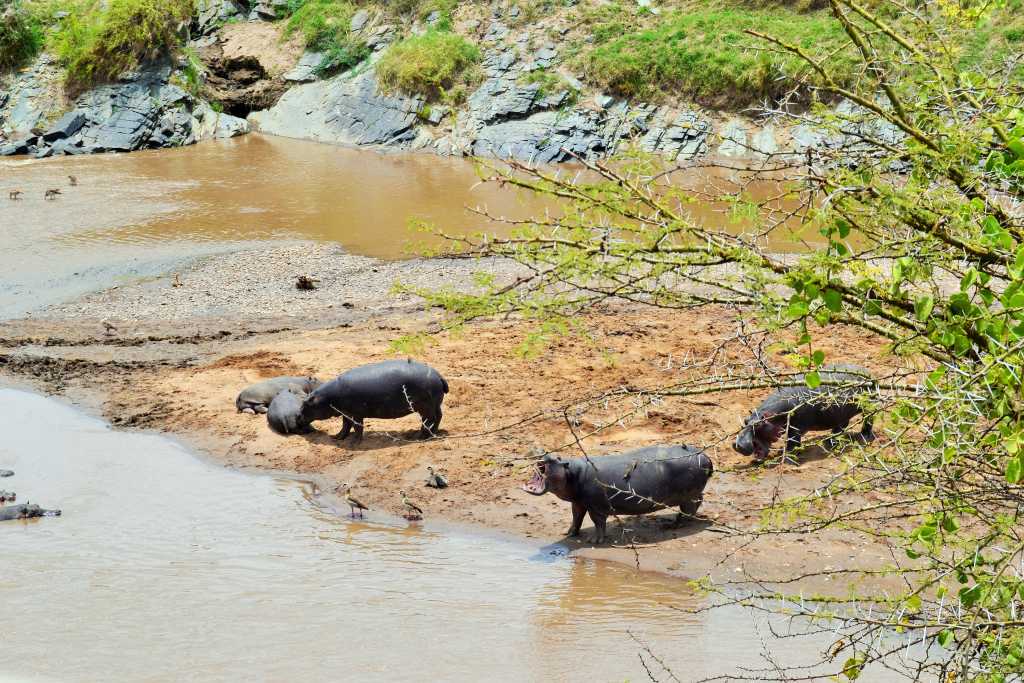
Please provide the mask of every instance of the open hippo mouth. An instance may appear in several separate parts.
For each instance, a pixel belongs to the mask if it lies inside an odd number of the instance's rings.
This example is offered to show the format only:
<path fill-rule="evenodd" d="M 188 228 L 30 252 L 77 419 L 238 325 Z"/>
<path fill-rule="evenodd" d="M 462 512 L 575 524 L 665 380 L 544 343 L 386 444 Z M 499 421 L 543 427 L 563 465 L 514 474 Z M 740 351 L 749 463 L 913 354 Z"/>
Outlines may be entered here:
<path fill-rule="evenodd" d="M 538 496 L 543 495 L 547 492 L 547 485 L 544 468 L 544 464 L 538 464 L 535 469 L 533 476 L 527 483 L 522 486 L 522 489 L 528 493 Z"/>

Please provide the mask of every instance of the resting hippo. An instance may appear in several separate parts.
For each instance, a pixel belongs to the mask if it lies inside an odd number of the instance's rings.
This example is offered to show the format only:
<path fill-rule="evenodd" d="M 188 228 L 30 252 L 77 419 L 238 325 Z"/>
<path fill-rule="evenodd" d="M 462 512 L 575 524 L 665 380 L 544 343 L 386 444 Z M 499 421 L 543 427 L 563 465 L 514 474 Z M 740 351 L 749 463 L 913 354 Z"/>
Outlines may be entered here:
<path fill-rule="evenodd" d="M 278 393 L 290 387 L 307 394 L 311 392 L 321 385 L 320 381 L 312 377 L 277 377 L 254 384 L 244 389 L 238 396 L 236 400 L 236 407 L 239 412 L 258 413 L 266 413 L 271 402 Z"/>
<path fill-rule="evenodd" d="M 26 503 L 24 504 L 0 507 L 0 521 L 5 521 L 47 516 L 61 516 L 61 510 L 46 510 L 35 504 Z"/>
<path fill-rule="evenodd" d="M 345 420 L 336 438 L 345 439 L 354 426 L 356 442 L 362 439 L 365 418 L 396 419 L 415 412 L 420 415 L 422 424 L 421 435 L 427 438 L 437 433 L 442 417 L 441 403 L 449 388 L 447 383 L 437 371 L 429 366 L 409 359 L 384 361 L 355 368 L 344 373 L 313 391 L 303 403 L 301 416 L 304 423 L 340 416 Z"/>
<path fill-rule="evenodd" d="M 854 416 L 863 412 L 857 403 L 857 398 L 873 381 L 867 369 L 851 365 L 827 366 L 820 374 L 823 383 L 817 389 L 804 386 L 784 387 L 770 395 L 746 420 L 733 445 L 736 452 L 762 459 L 767 457 L 772 444 L 785 432 L 787 453 L 799 447 L 804 431 L 829 430 L 837 434 L 842 433 Z M 874 440 L 872 418 L 864 417 L 861 436 L 867 441 Z M 835 386 L 836 382 L 849 383 L 848 387 Z M 803 381 L 802 374 L 796 381 Z"/>
<path fill-rule="evenodd" d="M 12 503 L 16 501 L 16 493 L 2 490 L 0 490 L 0 505 L 10 502 Z"/>
<path fill-rule="evenodd" d="M 669 507 L 679 506 L 683 516 L 694 516 L 703 500 L 703 491 L 713 472 L 713 463 L 704 452 L 686 445 L 644 447 L 618 455 L 565 459 L 546 454 L 539 463 L 536 475 L 522 488 L 528 493 L 539 496 L 549 491 L 572 504 L 572 524 L 567 534 L 577 537 L 585 514 L 589 513 L 596 530 L 596 543 L 604 540 L 607 518 L 610 514 L 625 515 L 645 514 Z"/>
<path fill-rule="evenodd" d="M 277 394 L 271 402 L 267 414 L 268 424 L 273 431 L 279 434 L 284 435 L 303 433 L 310 431 L 309 423 L 303 421 L 301 413 L 303 402 L 308 394 L 298 391 L 294 387 L 290 387 Z"/>
<path fill-rule="evenodd" d="M 0 469 L 0 478 L 3 478 L 10 477 L 14 476 L 14 472 L 10 470 L 2 469 Z"/>

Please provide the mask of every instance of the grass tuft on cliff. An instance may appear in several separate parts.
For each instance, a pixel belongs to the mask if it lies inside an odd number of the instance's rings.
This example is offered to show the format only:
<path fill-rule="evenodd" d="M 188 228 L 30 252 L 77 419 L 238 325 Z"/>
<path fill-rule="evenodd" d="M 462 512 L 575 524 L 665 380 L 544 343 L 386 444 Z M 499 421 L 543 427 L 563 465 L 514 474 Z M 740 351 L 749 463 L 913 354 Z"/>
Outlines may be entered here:
<path fill-rule="evenodd" d="M 100 82 L 112 79 L 124 72 L 136 67 L 146 59 L 155 58 L 179 46 L 194 10 L 193 0 L 111 0 L 77 4 L 56 29 L 52 39 L 55 52 L 66 70 L 65 85 L 72 94 Z"/>
<path fill-rule="evenodd" d="M 28 61 L 41 49 L 43 42 L 43 31 L 38 21 L 23 3 L 16 0 L 0 10 L 0 69 L 8 69 L 17 67 Z"/>
<path fill-rule="evenodd" d="M 657 100 L 667 93 L 692 99 L 706 105 L 725 108 L 741 107 L 777 98 L 810 74 L 806 64 L 793 56 L 767 50 L 764 42 L 744 33 L 744 29 L 753 29 L 801 46 L 813 54 L 829 54 L 828 61 L 853 75 L 855 54 L 845 46 L 845 35 L 837 21 L 827 12 L 801 12 L 786 8 L 754 9 L 742 6 L 696 7 L 660 18 L 649 27 L 637 29 L 623 13 L 605 13 L 593 26 L 594 48 L 580 55 L 577 60 L 587 80 L 618 96 Z"/>
<path fill-rule="evenodd" d="M 290 13 L 285 32 L 287 38 L 300 33 L 307 49 L 325 53 L 325 58 L 316 70 L 322 74 L 348 69 L 358 64 L 368 57 L 370 52 L 364 42 L 354 37 L 350 30 L 351 20 L 356 10 L 352 3 L 341 0 L 292 0 L 288 8 Z"/>
<path fill-rule="evenodd" d="M 463 100 L 470 84 L 476 80 L 480 53 L 476 45 L 457 34 L 438 30 L 431 30 L 421 35 L 408 37 L 388 48 L 377 65 L 376 72 L 381 87 L 387 91 L 399 91 L 426 96 L 429 100 L 439 98 L 454 102 Z"/>

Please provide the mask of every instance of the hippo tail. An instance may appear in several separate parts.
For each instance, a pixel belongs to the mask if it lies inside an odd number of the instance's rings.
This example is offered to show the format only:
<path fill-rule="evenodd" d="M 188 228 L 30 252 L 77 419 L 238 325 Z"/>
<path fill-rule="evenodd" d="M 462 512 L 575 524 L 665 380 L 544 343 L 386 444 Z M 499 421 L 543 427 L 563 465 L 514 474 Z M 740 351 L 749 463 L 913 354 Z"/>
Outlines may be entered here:
<path fill-rule="evenodd" d="M 442 377 L 441 378 L 441 382 L 443 390 L 445 394 L 449 393 L 449 386 L 446 380 Z"/>
<path fill-rule="evenodd" d="M 709 480 L 714 473 L 714 466 L 713 462 L 706 452 L 700 451 L 697 455 L 700 470 L 706 474 L 705 482 Z"/>

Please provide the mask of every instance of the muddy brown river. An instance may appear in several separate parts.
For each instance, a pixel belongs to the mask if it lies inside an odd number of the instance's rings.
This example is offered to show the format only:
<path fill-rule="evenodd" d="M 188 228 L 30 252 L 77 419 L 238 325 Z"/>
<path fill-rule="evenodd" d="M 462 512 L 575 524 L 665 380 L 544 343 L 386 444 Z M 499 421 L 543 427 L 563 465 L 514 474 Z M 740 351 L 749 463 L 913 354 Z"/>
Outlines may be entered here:
<path fill-rule="evenodd" d="M 25 500 L 63 509 L 63 516 L 0 524 L 0 544 L 4 557 L 0 585 L 5 624 L 0 646 L 0 681 L 328 680 L 565 681 L 646 681 L 638 638 L 683 682 L 757 663 L 766 642 L 780 663 L 813 656 L 813 643 L 803 640 L 774 641 L 763 618 L 733 608 L 696 617 L 673 609 L 703 604 L 686 582 L 600 562 L 568 559 L 558 545 L 543 547 L 433 522 L 411 523 L 371 511 L 363 522 L 350 520 L 322 499 L 312 483 L 225 469 L 200 460 L 178 444 L 161 436 L 120 432 L 51 398 L 0 388 L 0 465 L 17 473 L 1 483 Z M 647 659 L 660 680 L 671 680 L 658 663 Z"/>
<path fill-rule="evenodd" d="M 554 205 L 533 195 L 479 182 L 479 167 L 471 160 L 422 154 L 388 154 L 255 134 L 178 149 L 34 160 L 21 158 L 0 160 L 0 305 L 0 319 L 17 317 L 94 290 L 159 275 L 192 258 L 271 241 L 308 240 L 338 242 L 349 252 L 387 259 L 406 257 L 443 243 L 438 237 L 411 228 L 411 221 L 423 221 L 455 235 L 505 232 L 508 227 L 487 221 L 469 208 L 481 208 L 493 215 L 519 219 L 541 214 Z M 685 208 L 697 219 L 714 225 L 733 226 L 728 207 L 696 202 Z M 769 244 L 778 249 L 801 248 L 798 235 L 788 232 L 773 235 Z M 707 169 L 673 175 L 673 182 L 704 185 Z M 714 177 L 714 187 L 729 187 L 729 172 Z M 774 197 L 779 187 L 768 183 L 757 194 Z M 62 191 L 56 199 L 46 201 L 43 194 L 51 187 Z M 11 190 L 23 191 L 22 200 L 8 200 Z M 71 187 L 68 176 L 75 176 L 78 185 Z"/>

